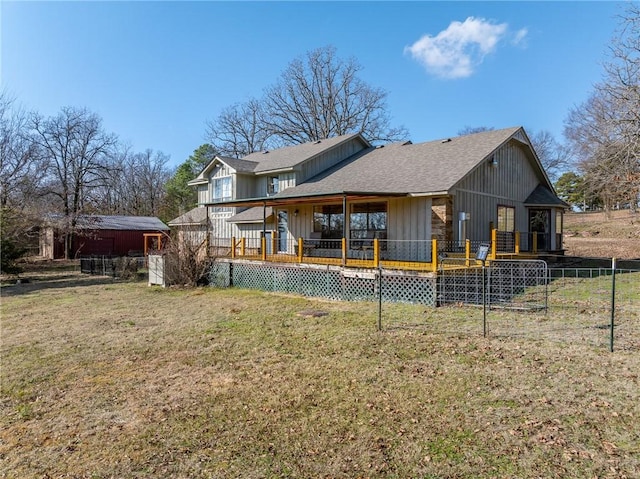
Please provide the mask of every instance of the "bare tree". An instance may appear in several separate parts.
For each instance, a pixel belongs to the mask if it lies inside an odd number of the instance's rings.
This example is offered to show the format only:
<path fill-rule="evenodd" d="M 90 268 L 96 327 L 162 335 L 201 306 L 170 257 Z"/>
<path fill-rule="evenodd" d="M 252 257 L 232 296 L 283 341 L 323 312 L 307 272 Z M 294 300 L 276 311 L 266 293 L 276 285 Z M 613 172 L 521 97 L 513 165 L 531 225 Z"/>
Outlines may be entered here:
<path fill-rule="evenodd" d="M 266 88 L 263 97 L 258 100 L 254 99 L 242 104 L 236 104 L 224 110 L 215 121 L 208 123 L 208 135 L 211 142 L 221 154 L 237 157 L 259 150 L 308 142 L 345 134 L 360 133 L 373 143 L 406 140 L 409 132 L 403 127 L 391 127 L 386 102 L 387 92 L 369 85 L 358 76 L 363 67 L 353 58 L 345 59 L 338 58 L 335 47 L 327 46 L 310 51 L 290 63 L 275 84 Z"/>
<path fill-rule="evenodd" d="M 0 272 L 18 272 L 19 268 L 15 264 L 16 260 L 26 252 L 29 245 L 35 245 L 36 233 L 34 226 L 38 223 L 34 220 L 38 214 L 39 187 L 42 169 L 38 163 L 36 151 L 28 130 L 28 118 L 26 113 L 15 105 L 15 100 L 4 91 L 0 91 Z"/>
<path fill-rule="evenodd" d="M 609 58 L 606 63 L 603 81 L 596 85 L 593 93 L 585 103 L 571 110 L 565 122 L 565 135 L 580 156 L 580 168 L 583 172 L 588 189 L 602 198 L 607 209 L 623 203 L 636 210 L 640 196 L 640 8 L 636 3 L 625 3 L 625 12 L 621 15 L 619 28 L 611 44 Z"/>
<path fill-rule="evenodd" d="M 9 207 L 23 209 L 37 187 L 40 176 L 35 146 L 29 134 L 27 114 L 19 108 L 14 107 L 15 101 L 3 91 L 0 95 L 0 207 L 4 209 Z"/>
<path fill-rule="evenodd" d="M 548 130 L 541 130 L 531 134 L 530 139 L 536 153 L 541 163 L 552 182 L 555 182 L 566 169 L 571 166 L 572 157 L 570 148 L 567 146 L 558 142 L 554 136 Z"/>
<path fill-rule="evenodd" d="M 134 181 L 138 189 L 140 201 L 136 210 L 131 212 L 133 214 L 147 216 L 159 216 L 163 204 L 166 193 L 165 186 L 170 177 L 170 171 L 167 166 L 169 160 L 169 156 L 160 151 L 153 152 L 150 148 L 139 154 L 134 155 L 135 169 L 133 173 Z"/>
<path fill-rule="evenodd" d="M 471 134 L 492 131 L 496 128 L 492 127 L 490 127 L 482 126 L 476 127 L 466 126 L 465 127 L 461 129 L 457 132 L 458 136 L 463 136 Z"/>
<path fill-rule="evenodd" d="M 264 115 L 260 101 L 252 99 L 244 103 L 238 103 L 224 109 L 215 121 L 208 123 L 207 135 L 217 151 L 222 155 L 240 158 L 254 152 L 264 150 L 271 135 L 264 120 Z"/>
<path fill-rule="evenodd" d="M 65 256 L 70 257 L 73 236 L 76 232 L 77 217 L 83 212 L 92 188 L 102 185 L 110 156 L 110 151 L 116 143 L 115 135 L 106 133 L 102 127 L 102 121 L 99 116 L 84 109 L 65 106 L 57 116 L 44 118 L 38 114 L 32 115 L 31 124 L 34 140 L 41 159 L 46 163 L 47 181 L 47 192 L 59 201 L 56 210 L 61 210 L 64 218 Z"/>
<path fill-rule="evenodd" d="M 147 216 L 159 216 L 164 206 L 166 193 L 166 184 L 170 177 L 170 170 L 167 165 L 170 157 L 160 151 L 146 150 L 140 153 L 132 153 L 130 146 L 119 146 L 113 150 L 108 168 L 105 169 L 102 184 L 97 188 L 93 189 L 90 197 L 95 210 L 108 214 Z"/>
<path fill-rule="evenodd" d="M 357 76 L 362 68 L 355 58 L 344 60 L 336 56 L 336 48 L 329 46 L 307 52 L 305 56 L 293 60 L 275 85 L 267 88 L 264 101 L 265 120 L 270 131 L 285 144 L 297 144 L 360 131 L 369 140 L 375 142 L 383 142 L 407 139 L 408 134 L 404 128 L 390 128 L 390 121 L 386 109 L 386 100 L 387 94 L 384 90 L 370 86 Z"/>

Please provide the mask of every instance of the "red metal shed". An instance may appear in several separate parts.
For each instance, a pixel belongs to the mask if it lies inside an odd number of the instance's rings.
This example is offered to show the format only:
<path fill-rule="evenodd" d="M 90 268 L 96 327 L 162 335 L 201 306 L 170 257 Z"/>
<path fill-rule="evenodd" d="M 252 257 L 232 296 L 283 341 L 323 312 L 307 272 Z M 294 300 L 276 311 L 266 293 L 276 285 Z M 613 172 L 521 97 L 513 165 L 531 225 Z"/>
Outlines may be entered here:
<path fill-rule="evenodd" d="M 72 248 L 73 257 L 95 255 L 116 256 L 143 255 L 145 247 L 144 234 L 168 233 L 169 227 L 156 217 L 87 215 L 77 218 L 77 233 L 74 237 Z M 60 221 L 61 217 L 50 217 L 40 236 L 40 255 L 47 258 L 54 259 L 64 258 L 64 239 L 56 225 L 56 220 Z"/>

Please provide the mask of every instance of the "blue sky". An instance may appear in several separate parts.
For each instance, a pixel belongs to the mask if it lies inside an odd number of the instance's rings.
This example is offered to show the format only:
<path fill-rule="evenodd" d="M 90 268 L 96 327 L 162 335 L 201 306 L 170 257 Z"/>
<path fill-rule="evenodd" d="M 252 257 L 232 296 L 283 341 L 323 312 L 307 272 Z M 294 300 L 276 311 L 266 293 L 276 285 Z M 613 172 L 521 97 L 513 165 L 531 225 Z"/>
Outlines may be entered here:
<path fill-rule="evenodd" d="M 24 108 L 53 116 L 64 106 L 86 107 L 102 116 L 105 129 L 115 133 L 138 152 L 150 147 L 170 155 L 172 166 L 182 163 L 206 138 L 206 121 L 215 119 L 224 107 L 261 95 L 263 89 L 274 82 L 292 59 L 320 46 L 334 45 L 340 57 L 354 56 L 363 67 L 361 77 L 370 84 L 388 91 L 387 106 L 394 125 L 405 125 L 414 143 L 453 136 L 464 127 L 488 126 L 498 128 L 522 125 L 529 131 L 549 130 L 560 141 L 567 111 L 586 100 L 596 82 L 600 81 L 608 44 L 614 33 L 622 6 L 613 2 L 150 2 L 20 2 L 0 1 L 1 29 L 1 84 Z"/>

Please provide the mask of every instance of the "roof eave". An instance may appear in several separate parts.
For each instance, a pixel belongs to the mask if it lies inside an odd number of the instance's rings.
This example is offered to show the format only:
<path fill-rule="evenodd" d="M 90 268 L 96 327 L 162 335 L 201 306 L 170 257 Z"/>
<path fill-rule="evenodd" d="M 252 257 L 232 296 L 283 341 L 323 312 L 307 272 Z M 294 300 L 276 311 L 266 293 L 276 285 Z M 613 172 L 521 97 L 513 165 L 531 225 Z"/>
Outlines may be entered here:
<path fill-rule="evenodd" d="M 205 203 L 204 206 L 210 207 L 219 206 L 280 206 L 290 204 L 313 203 L 318 201 L 337 200 L 347 197 L 356 198 L 371 198 L 394 197 L 405 197 L 409 194 L 405 192 L 377 192 L 355 191 L 336 191 L 332 192 L 327 192 L 286 196 L 277 196 L 250 198 L 220 202 Z"/>

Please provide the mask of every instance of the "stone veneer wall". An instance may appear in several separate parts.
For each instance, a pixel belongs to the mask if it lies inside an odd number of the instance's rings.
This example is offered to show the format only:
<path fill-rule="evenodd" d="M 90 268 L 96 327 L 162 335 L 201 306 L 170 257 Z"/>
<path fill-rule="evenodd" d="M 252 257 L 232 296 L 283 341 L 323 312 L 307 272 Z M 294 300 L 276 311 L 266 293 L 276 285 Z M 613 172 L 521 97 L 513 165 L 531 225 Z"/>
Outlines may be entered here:
<path fill-rule="evenodd" d="M 432 200 L 432 237 L 440 241 L 453 241 L 453 207 L 452 200 L 449 196 L 444 198 L 436 198 Z"/>

